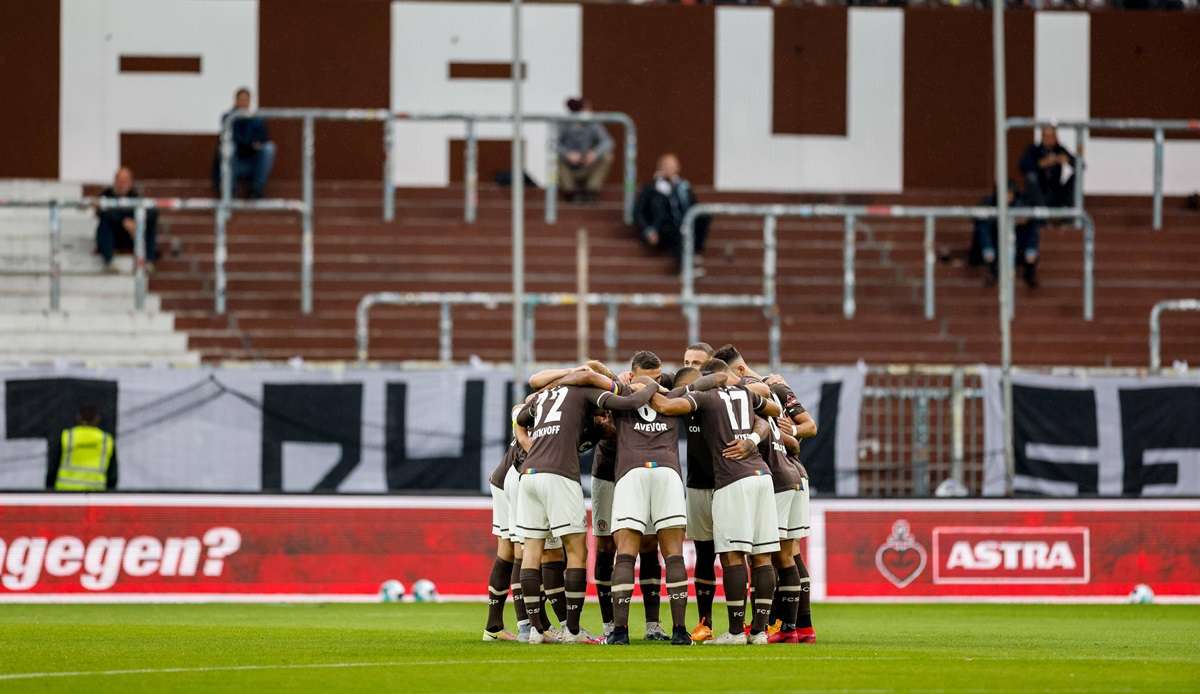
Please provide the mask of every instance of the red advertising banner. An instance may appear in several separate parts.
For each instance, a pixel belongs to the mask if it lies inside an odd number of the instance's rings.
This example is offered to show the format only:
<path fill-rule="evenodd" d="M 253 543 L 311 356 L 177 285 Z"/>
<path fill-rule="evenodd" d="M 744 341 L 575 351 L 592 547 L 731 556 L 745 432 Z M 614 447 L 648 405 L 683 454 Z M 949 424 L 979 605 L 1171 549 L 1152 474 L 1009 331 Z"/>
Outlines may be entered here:
<path fill-rule="evenodd" d="M 410 586 L 419 578 L 431 579 L 443 594 L 479 594 L 495 553 L 495 539 L 489 534 L 491 515 L 481 500 L 375 500 L 367 498 L 317 499 L 279 497 L 113 497 L 100 500 L 102 505 L 63 504 L 64 498 L 46 496 L 43 503 L 14 504 L 0 496 L 0 599 L 34 595 L 176 595 L 195 599 L 206 595 L 338 599 L 371 598 L 386 579 L 397 579 Z"/>
<path fill-rule="evenodd" d="M 1004 502 L 994 505 L 985 502 L 966 508 L 953 501 L 942 511 L 932 502 L 878 504 L 877 508 L 894 510 L 842 510 L 830 503 L 824 513 L 826 596 L 833 598 L 931 599 L 938 598 L 1110 598 L 1126 596 L 1135 584 L 1147 583 L 1158 596 L 1200 596 L 1200 506 L 1193 504 L 1191 510 L 1164 510 L 1152 501 L 1111 504 L 1080 501 L 1070 503 Z"/>

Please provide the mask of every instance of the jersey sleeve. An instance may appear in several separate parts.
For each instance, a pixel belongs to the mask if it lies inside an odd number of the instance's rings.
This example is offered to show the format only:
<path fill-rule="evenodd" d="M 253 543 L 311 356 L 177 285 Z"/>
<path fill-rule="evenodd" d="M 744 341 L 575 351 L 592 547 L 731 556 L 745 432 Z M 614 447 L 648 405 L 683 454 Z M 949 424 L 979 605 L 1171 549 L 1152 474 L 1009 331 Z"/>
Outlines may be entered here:
<path fill-rule="evenodd" d="M 747 389 L 747 392 L 752 396 L 752 408 L 756 413 L 760 413 L 767 403 L 766 399 L 756 393 Z"/>
<path fill-rule="evenodd" d="M 794 417 L 807 411 L 805 407 L 800 402 L 791 388 L 782 384 L 778 384 L 772 387 L 773 392 L 780 400 L 784 414 L 790 418 Z"/>

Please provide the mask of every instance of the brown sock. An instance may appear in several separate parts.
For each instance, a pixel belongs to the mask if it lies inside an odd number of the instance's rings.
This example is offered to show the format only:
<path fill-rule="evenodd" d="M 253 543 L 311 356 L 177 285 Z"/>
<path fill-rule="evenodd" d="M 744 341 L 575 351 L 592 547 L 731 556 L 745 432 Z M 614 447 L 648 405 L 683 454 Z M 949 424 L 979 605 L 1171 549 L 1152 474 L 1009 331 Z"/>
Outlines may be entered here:
<path fill-rule="evenodd" d="M 612 576 L 615 559 L 614 553 L 597 551 L 594 568 L 594 582 L 596 586 L 602 621 L 607 624 L 613 622 L 613 606 L 611 594 Z"/>
<path fill-rule="evenodd" d="M 566 623 L 568 631 L 573 634 L 578 634 L 580 630 L 580 622 L 583 606 L 586 596 L 587 572 L 586 568 L 568 568 L 565 572 L 565 592 L 567 612 L 567 618 Z"/>
<path fill-rule="evenodd" d="M 808 571 L 801 554 L 797 554 L 795 557 L 796 566 L 799 573 L 801 590 L 796 622 L 797 627 L 804 628 L 808 628 L 812 627 L 810 593 L 810 577 Z"/>
<path fill-rule="evenodd" d="M 523 597 L 523 592 L 520 580 L 521 567 L 519 563 L 514 563 L 511 570 L 510 583 L 510 587 L 512 591 L 514 610 L 518 626 L 529 621 Z"/>
<path fill-rule="evenodd" d="M 694 544 L 696 553 L 696 564 L 694 572 L 694 580 L 697 606 L 700 620 L 711 627 L 713 623 L 712 616 L 716 585 L 715 558 L 715 547 L 713 541 L 696 540 Z"/>
<path fill-rule="evenodd" d="M 670 604 L 673 626 L 677 628 L 686 628 L 686 613 L 688 597 L 688 581 L 685 563 L 682 555 L 666 556 L 666 589 Z"/>
<path fill-rule="evenodd" d="M 640 553 L 639 584 L 643 598 L 646 623 L 660 622 L 660 613 L 662 570 L 657 549 L 649 552 Z"/>
<path fill-rule="evenodd" d="M 612 578 L 613 622 L 616 628 L 628 628 L 629 611 L 634 584 L 634 568 L 635 556 L 627 554 L 616 554 Z"/>
<path fill-rule="evenodd" d="M 550 604 L 560 625 L 566 622 L 567 616 L 567 608 L 564 584 L 565 579 L 564 574 L 566 565 L 564 561 L 542 563 L 542 581 L 546 599 Z"/>
<path fill-rule="evenodd" d="M 795 628 L 800 603 L 801 587 L 799 569 L 795 565 L 779 570 L 776 591 L 776 603 L 779 607 L 778 617 L 783 623 L 783 629 L 788 630 Z"/>
<path fill-rule="evenodd" d="M 746 578 L 746 569 L 744 564 L 740 563 L 723 567 L 723 583 L 729 622 L 729 633 L 740 634 L 744 629 L 745 603 L 747 591 Z"/>
<path fill-rule="evenodd" d="M 513 562 L 496 557 L 489 578 L 488 588 L 489 594 L 489 601 L 488 618 L 486 630 L 493 633 L 503 630 L 504 626 L 503 612 L 510 586 L 510 580 L 513 566 Z"/>
<path fill-rule="evenodd" d="M 542 608 L 542 573 L 540 569 L 528 569 L 522 568 L 520 576 L 524 602 L 528 616 L 534 628 L 544 632 Z"/>
<path fill-rule="evenodd" d="M 774 567 L 770 565 L 756 566 L 752 572 L 752 583 L 754 588 L 753 615 L 751 630 L 752 634 L 760 633 L 766 628 L 776 587 L 776 573 Z"/>

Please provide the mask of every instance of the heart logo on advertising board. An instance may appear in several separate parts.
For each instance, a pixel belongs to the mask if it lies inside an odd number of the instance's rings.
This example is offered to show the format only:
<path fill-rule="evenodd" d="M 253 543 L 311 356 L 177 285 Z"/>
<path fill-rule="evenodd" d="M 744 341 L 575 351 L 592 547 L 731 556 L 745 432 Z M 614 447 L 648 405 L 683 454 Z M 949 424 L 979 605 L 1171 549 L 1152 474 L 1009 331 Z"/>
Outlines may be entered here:
<path fill-rule="evenodd" d="M 876 550 L 875 563 L 878 570 L 885 578 L 899 589 L 903 589 L 919 577 L 927 565 L 927 553 L 924 547 L 912 536 L 909 523 L 902 519 L 894 522 L 889 538 Z"/>

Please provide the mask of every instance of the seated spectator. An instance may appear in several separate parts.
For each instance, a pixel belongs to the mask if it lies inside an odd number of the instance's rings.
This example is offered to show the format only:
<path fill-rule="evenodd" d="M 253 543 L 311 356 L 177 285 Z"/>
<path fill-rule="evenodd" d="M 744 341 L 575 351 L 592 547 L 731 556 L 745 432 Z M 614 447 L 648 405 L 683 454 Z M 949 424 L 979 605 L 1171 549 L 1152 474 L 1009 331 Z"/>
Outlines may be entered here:
<path fill-rule="evenodd" d="M 96 233 L 96 247 L 103 260 L 105 272 L 118 272 L 112 264 L 115 249 L 133 251 L 136 231 L 135 210 L 130 208 L 97 209 L 98 222 Z M 115 174 L 113 184 L 101 192 L 101 197 L 110 198 L 138 198 L 142 196 L 134 184 L 134 175 L 129 167 L 121 167 Z M 145 217 L 144 233 L 146 269 L 151 272 L 158 257 L 156 239 L 157 210 L 147 209 Z"/>
<path fill-rule="evenodd" d="M 612 162 L 613 140 L 602 125 L 595 122 L 561 121 L 558 125 L 558 142 L 557 146 L 559 158 L 558 172 L 559 184 L 568 200 L 585 202 L 596 200 Z M 567 108 L 571 113 L 586 114 L 591 112 L 590 102 L 580 98 L 568 99 Z"/>
<path fill-rule="evenodd" d="M 1024 192 L 1029 204 L 1036 206 L 1069 207 L 1074 205 L 1074 172 L 1063 181 L 1063 166 L 1075 167 L 1077 161 L 1058 141 L 1056 130 L 1051 127 L 1043 127 L 1041 131 L 1041 142 L 1029 144 L 1020 160 L 1019 167 L 1024 179 Z"/>
<path fill-rule="evenodd" d="M 1017 263 L 1022 269 L 1024 280 L 1030 288 L 1036 288 L 1039 284 L 1037 276 L 1037 267 L 1039 256 L 1040 230 L 1042 222 L 1030 219 L 1015 219 L 1015 256 Z M 993 285 L 998 277 L 996 248 L 998 244 L 997 223 L 996 218 L 975 219 L 973 236 L 969 259 L 971 265 L 986 265 L 988 270 L 988 284 Z M 1007 192 L 1009 208 L 1029 206 L 1029 202 L 1021 195 L 1016 193 L 1016 183 L 1010 179 Z M 994 207 L 998 198 L 994 189 L 991 194 L 981 200 L 980 206 Z"/>
<path fill-rule="evenodd" d="M 239 182 L 249 182 L 250 187 L 249 198 L 256 199 L 263 197 L 263 193 L 273 165 L 276 151 L 274 143 L 270 141 L 265 120 L 259 117 L 234 119 L 232 127 L 232 137 L 234 145 L 234 154 L 231 160 L 233 180 L 233 192 L 236 197 Z M 237 90 L 233 109 L 223 114 L 221 122 L 234 110 L 248 111 L 251 107 L 251 94 L 249 88 L 243 87 Z M 221 191 L 221 160 L 219 141 L 212 174 L 214 192 L 219 196 Z"/>
<path fill-rule="evenodd" d="M 659 157 L 654 178 L 642 188 L 635 202 L 634 212 L 636 225 L 641 238 L 648 246 L 669 251 L 680 262 L 682 254 L 682 238 L 680 230 L 685 214 L 697 201 L 689 182 L 680 176 L 680 162 L 674 154 L 666 153 Z M 695 219 L 694 229 L 695 249 L 695 264 L 698 276 L 704 275 L 702 257 L 710 220 L 706 215 Z"/>

